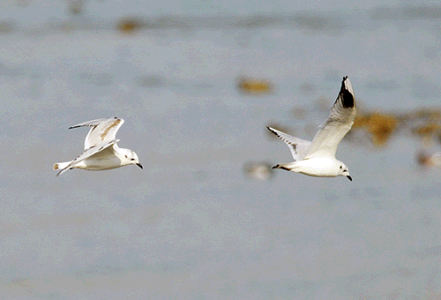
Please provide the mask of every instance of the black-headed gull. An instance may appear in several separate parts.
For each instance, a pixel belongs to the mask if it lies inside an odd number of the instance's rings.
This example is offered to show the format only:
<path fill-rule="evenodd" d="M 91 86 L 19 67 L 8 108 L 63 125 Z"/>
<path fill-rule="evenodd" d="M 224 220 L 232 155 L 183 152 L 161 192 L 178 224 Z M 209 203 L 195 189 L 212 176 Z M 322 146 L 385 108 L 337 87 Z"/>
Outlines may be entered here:
<path fill-rule="evenodd" d="M 85 139 L 84 152 L 74 160 L 66 162 L 55 163 L 53 167 L 54 170 L 61 170 L 57 175 L 58 176 L 71 169 L 76 168 L 88 170 L 103 170 L 112 169 L 128 165 L 137 164 L 141 169 L 143 168 L 139 161 L 137 154 L 131 150 L 120 148 L 116 145 L 120 140 L 115 138 L 117 132 L 124 122 L 124 120 L 120 118 L 115 117 L 113 118 L 106 118 L 98 119 L 82 123 L 69 127 L 71 129 L 86 126 L 91 128 Z"/>
<path fill-rule="evenodd" d="M 317 133 L 312 142 L 304 140 L 294 137 L 270 127 L 266 127 L 286 143 L 290 150 L 295 161 L 290 163 L 279 164 L 273 167 L 282 169 L 311 176 L 326 177 L 344 176 L 353 181 L 345 164 L 334 157 L 339 143 L 351 128 L 355 118 L 356 113 L 354 92 L 350 81 L 347 76 L 343 78 L 340 92 L 331 110 L 328 118 Z"/>

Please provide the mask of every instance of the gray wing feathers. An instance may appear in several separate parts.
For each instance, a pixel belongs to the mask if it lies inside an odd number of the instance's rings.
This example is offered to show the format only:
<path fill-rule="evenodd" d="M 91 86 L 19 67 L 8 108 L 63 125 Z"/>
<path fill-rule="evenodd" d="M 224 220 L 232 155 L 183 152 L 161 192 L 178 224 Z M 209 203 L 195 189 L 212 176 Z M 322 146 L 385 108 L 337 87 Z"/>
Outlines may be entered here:
<path fill-rule="evenodd" d="M 308 158 L 315 156 L 330 156 L 334 157 L 339 143 L 351 128 L 355 118 L 356 112 L 354 91 L 348 77 L 344 77 L 342 83 L 341 90 L 331 110 L 329 117 L 315 136 L 312 142 L 312 144 L 306 156 Z"/>
<path fill-rule="evenodd" d="M 119 139 L 114 139 L 114 140 L 102 142 L 102 143 L 95 145 L 87 149 L 79 156 L 75 159 L 58 173 L 57 176 L 61 175 L 72 167 L 84 160 L 90 157 L 119 142 Z"/>
<path fill-rule="evenodd" d="M 85 122 L 69 127 L 71 129 L 85 126 L 92 127 L 87 135 L 85 139 L 84 149 L 88 149 L 93 146 L 105 141 L 109 141 L 115 139 L 117 132 L 124 122 L 121 118 L 114 117 L 112 118 L 103 118 Z"/>
<path fill-rule="evenodd" d="M 288 146 L 295 161 L 297 161 L 301 160 L 305 157 L 308 150 L 311 144 L 311 142 L 290 135 L 282 132 L 270 127 L 266 127 L 282 140 Z"/>

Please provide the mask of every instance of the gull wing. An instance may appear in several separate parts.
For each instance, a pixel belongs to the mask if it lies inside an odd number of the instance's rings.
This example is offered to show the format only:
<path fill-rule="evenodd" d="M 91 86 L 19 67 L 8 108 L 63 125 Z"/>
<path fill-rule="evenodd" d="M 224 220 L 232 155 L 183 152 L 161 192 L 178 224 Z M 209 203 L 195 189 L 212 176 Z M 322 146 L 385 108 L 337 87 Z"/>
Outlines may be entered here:
<path fill-rule="evenodd" d="M 303 159 L 306 155 L 311 144 L 311 142 L 290 135 L 282 132 L 270 127 L 266 128 L 272 132 L 283 141 L 284 141 L 290 150 L 293 157 L 295 161 L 298 161 Z"/>
<path fill-rule="evenodd" d="M 324 124 L 320 128 L 313 140 L 310 148 L 305 158 L 306 159 L 317 156 L 324 157 L 322 156 L 334 157 L 339 143 L 351 128 L 355 118 L 356 113 L 354 92 L 351 84 L 347 76 L 343 78 L 340 92 L 331 110 L 328 118 Z"/>
<path fill-rule="evenodd" d="M 121 118 L 114 117 L 112 118 L 103 118 L 85 122 L 69 127 L 71 129 L 85 126 L 92 127 L 87 135 L 85 139 L 84 149 L 88 149 L 96 145 L 105 141 L 110 141 L 115 139 L 117 132 L 124 122 Z"/>
<path fill-rule="evenodd" d="M 93 146 L 88 149 L 87 149 L 79 156 L 75 159 L 58 173 L 57 176 L 61 175 L 65 172 L 67 171 L 80 162 L 98 153 L 119 142 L 119 139 L 113 139 L 115 140 L 107 141 L 103 142 Z"/>

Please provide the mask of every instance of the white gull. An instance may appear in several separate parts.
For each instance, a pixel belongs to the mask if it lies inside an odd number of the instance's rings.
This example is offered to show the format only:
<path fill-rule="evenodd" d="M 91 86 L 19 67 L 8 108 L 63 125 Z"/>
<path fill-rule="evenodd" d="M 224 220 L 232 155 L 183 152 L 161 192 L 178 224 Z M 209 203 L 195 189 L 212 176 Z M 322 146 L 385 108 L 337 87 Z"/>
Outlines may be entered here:
<path fill-rule="evenodd" d="M 98 119 L 82 123 L 69 127 L 71 129 L 86 126 L 91 128 L 85 139 L 84 152 L 74 160 L 66 162 L 55 163 L 53 167 L 54 170 L 61 170 L 57 175 L 58 176 L 71 169 L 75 168 L 89 170 L 103 170 L 112 169 L 128 165 L 137 164 L 141 169 L 143 168 L 139 161 L 137 154 L 131 150 L 117 147 L 117 142 L 121 141 L 115 138 L 117 132 L 124 122 L 121 118 L 114 117 L 112 118 L 106 118 Z"/>
<path fill-rule="evenodd" d="M 334 157 L 339 143 L 351 128 L 356 115 L 355 98 L 352 86 L 347 76 L 343 78 L 340 92 L 331 110 L 328 118 L 324 124 L 320 126 L 320 129 L 315 136 L 312 142 L 304 140 L 294 137 L 270 127 L 266 127 L 285 142 L 289 148 L 295 161 L 290 163 L 279 164 L 273 167 L 282 169 L 311 176 L 322 177 L 329 177 L 344 176 L 353 181 L 345 164 Z"/>

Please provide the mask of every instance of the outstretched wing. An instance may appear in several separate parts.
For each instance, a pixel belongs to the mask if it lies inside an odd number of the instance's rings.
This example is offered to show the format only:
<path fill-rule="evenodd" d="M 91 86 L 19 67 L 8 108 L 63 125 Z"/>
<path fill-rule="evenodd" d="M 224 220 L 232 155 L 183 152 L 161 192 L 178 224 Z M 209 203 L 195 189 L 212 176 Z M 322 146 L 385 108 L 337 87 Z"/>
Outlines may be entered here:
<path fill-rule="evenodd" d="M 290 150 L 293 157 L 295 161 L 297 161 L 302 160 L 305 156 L 311 144 L 311 142 L 298 138 L 282 132 L 270 127 L 266 127 L 277 136 L 283 141 L 284 141 Z"/>
<path fill-rule="evenodd" d="M 343 78 L 340 92 L 331 110 L 328 118 L 324 124 L 319 128 L 321 128 L 315 136 L 305 158 L 308 158 L 316 156 L 323 156 L 334 157 L 339 143 L 351 128 L 355 118 L 356 113 L 354 92 L 351 84 L 347 76 Z"/>
<path fill-rule="evenodd" d="M 57 176 L 61 175 L 80 162 L 90 157 L 119 142 L 119 140 L 118 139 L 114 139 L 114 140 L 102 142 L 87 149 L 79 156 L 75 159 L 58 173 Z"/>
<path fill-rule="evenodd" d="M 110 141 L 115 139 L 117 132 L 124 122 L 121 118 L 114 117 L 112 118 L 103 118 L 85 122 L 69 127 L 71 129 L 85 126 L 92 127 L 87 135 L 85 139 L 85 144 L 84 149 L 88 149 L 93 146 L 106 141 Z"/>

